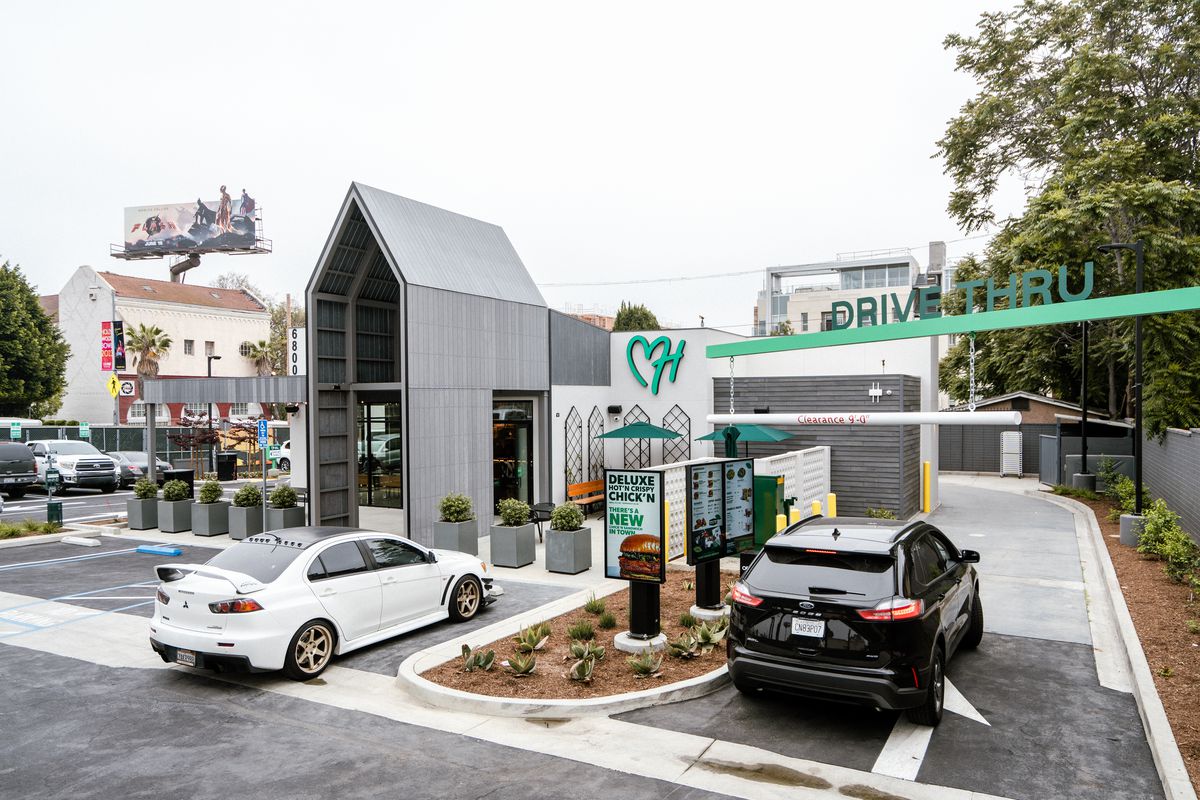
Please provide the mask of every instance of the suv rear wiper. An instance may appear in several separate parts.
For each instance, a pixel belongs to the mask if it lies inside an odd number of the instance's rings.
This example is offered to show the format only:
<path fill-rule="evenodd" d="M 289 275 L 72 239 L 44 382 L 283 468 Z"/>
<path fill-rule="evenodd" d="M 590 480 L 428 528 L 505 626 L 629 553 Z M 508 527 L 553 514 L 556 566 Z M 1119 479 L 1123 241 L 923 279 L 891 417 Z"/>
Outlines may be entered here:
<path fill-rule="evenodd" d="M 846 591 L 848 590 L 827 587 L 812 586 L 814 587 L 808 587 L 810 594 L 833 595 L 846 595 L 851 594 L 860 596 L 864 596 L 864 593 Z"/>

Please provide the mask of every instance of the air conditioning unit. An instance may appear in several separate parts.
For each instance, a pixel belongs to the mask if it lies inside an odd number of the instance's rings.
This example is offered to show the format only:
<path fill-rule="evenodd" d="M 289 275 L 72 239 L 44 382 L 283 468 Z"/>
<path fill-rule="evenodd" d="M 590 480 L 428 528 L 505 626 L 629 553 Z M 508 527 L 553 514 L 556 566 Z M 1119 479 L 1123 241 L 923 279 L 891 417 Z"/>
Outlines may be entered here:
<path fill-rule="evenodd" d="M 1023 477 L 1022 468 L 1022 435 L 1020 431 L 1003 431 L 1001 435 L 1001 476 L 1014 475 L 1018 477 Z"/>

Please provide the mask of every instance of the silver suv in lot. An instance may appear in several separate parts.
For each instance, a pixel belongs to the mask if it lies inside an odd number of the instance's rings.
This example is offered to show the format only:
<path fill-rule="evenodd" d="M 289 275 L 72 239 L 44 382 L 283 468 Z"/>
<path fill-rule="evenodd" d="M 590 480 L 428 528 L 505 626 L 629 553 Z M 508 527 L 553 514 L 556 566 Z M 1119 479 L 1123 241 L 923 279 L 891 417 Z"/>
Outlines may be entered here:
<path fill-rule="evenodd" d="M 97 488 L 108 494 L 119 488 L 120 476 L 116 461 L 87 442 L 71 440 L 46 440 L 27 443 L 36 460 L 38 481 L 45 486 L 47 469 L 52 466 L 58 470 L 62 488 Z"/>

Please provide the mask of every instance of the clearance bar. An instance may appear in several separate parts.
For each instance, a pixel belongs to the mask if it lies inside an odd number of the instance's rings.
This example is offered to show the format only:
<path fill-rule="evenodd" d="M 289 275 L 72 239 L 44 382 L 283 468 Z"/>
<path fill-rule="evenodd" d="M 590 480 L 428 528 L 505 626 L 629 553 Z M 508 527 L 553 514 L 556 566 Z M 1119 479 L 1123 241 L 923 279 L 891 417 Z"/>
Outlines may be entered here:
<path fill-rule="evenodd" d="M 849 427 L 935 424 L 944 425 L 978 425 L 1015 426 L 1021 424 L 1021 413 L 1016 411 L 967 412 L 833 412 L 770 413 L 764 414 L 739 413 L 731 414 L 709 414 L 706 421 L 715 425 L 758 424 L 772 426 L 845 426 Z"/>
<path fill-rule="evenodd" d="M 1200 287 L 1184 288 L 1025 307 L 960 315 L 949 315 L 906 322 L 785 336 L 767 337 L 710 345 L 706 349 L 706 358 L 719 358 L 944 335 L 976 332 L 1196 310 L 1200 308 Z"/>

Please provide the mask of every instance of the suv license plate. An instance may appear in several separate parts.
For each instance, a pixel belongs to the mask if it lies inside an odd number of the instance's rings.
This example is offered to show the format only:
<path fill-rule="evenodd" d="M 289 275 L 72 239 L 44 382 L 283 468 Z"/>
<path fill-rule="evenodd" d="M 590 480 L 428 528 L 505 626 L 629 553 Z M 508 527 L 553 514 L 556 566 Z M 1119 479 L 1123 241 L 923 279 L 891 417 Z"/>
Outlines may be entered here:
<path fill-rule="evenodd" d="M 823 638 L 825 633 L 825 624 L 824 620 L 814 620 L 797 618 L 793 617 L 791 624 L 791 631 L 793 635 Z"/>
<path fill-rule="evenodd" d="M 195 651 L 180 649 L 176 650 L 176 663 L 183 665 L 195 667 L 196 665 L 196 655 Z"/>

